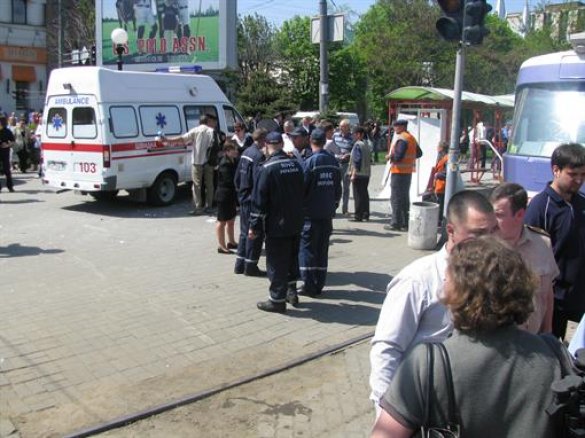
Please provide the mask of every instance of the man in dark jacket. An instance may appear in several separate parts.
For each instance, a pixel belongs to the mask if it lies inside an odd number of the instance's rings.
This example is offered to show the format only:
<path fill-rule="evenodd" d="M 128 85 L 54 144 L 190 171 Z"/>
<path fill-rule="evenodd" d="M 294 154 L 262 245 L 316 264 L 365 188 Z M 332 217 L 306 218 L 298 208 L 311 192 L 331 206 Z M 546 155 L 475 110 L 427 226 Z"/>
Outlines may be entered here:
<path fill-rule="evenodd" d="M 329 241 L 332 230 L 332 218 L 339 203 L 342 194 L 340 166 L 335 158 L 323 149 L 326 141 L 325 131 L 317 127 L 311 134 L 311 143 L 312 155 L 306 160 L 304 174 L 304 223 L 301 238 L 299 261 L 301 277 L 304 283 L 303 293 L 314 297 L 320 295 L 325 284 L 327 274 Z"/>
<path fill-rule="evenodd" d="M 258 303 L 258 309 L 269 312 L 286 313 L 286 298 L 289 281 L 297 281 L 290 277 L 298 274 L 298 237 L 302 227 L 303 219 L 303 170 L 298 161 L 284 153 L 282 135 L 276 132 L 272 132 L 267 135 L 266 140 L 268 159 L 261 167 L 257 177 L 252 198 L 252 208 L 249 227 L 249 238 L 255 240 L 264 230 L 266 238 L 266 255 L 267 271 L 270 282 L 269 299 Z"/>
<path fill-rule="evenodd" d="M 560 271 L 553 284 L 554 291 L 553 334 L 564 339 L 568 321 L 580 321 L 585 312 L 585 196 L 579 191 L 585 181 L 585 146 L 574 143 L 561 145 L 554 150 L 551 157 L 551 164 L 553 175 L 553 181 L 548 183 L 545 189 L 534 197 L 528 205 L 524 219 L 525 223 L 542 229 L 550 235 L 554 256 Z"/>
<path fill-rule="evenodd" d="M 247 276 L 265 276 L 265 272 L 260 270 L 257 266 L 261 252 L 263 240 L 263 233 L 260 228 L 256 237 L 254 240 L 248 238 L 249 224 L 254 184 L 258 171 L 265 158 L 263 150 L 265 145 L 266 131 L 260 128 L 255 130 L 253 134 L 254 143 L 244 151 L 239 161 L 234 181 L 240 207 L 240 234 L 234 271 L 237 274 L 244 274 Z"/>

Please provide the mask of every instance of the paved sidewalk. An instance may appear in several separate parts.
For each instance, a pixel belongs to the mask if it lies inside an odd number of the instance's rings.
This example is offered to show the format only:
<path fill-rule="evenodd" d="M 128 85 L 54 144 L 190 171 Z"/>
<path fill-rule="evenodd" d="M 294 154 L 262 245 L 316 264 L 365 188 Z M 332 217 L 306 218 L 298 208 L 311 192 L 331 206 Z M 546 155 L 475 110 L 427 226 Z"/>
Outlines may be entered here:
<path fill-rule="evenodd" d="M 217 255 L 212 218 L 186 216 L 190 206 L 185 192 L 181 201 L 171 207 L 158 209 L 130 202 L 123 197 L 113 204 L 101 204 L 70 193 L 58 194 L 42 186 L 33 175 L 16 175 L 16 193 L 1 193 L 0 264 L 3 280 L 0 311 L 0 411 L 3 418 L 10 420 L 23 437 L 58 436 L 243 377 L 372 331 L 376 323 L 386 284 L 405 264 L 427 252 L 408 249 L 405 234 L 385 231 L 387 203 L 372 201 L 372 220 L 367 223 L 353 223 L 344 218 L 335 218 L 327 289 L 323 300 L 302 299 L 300 308 L 290 310 L 286 316 L 261 313 L 254 304 L 267 296 L 267 280 L 233 275 L 233 256 Z M 375 166 L 369 192 L 374 196 L 383 166 Z"/>

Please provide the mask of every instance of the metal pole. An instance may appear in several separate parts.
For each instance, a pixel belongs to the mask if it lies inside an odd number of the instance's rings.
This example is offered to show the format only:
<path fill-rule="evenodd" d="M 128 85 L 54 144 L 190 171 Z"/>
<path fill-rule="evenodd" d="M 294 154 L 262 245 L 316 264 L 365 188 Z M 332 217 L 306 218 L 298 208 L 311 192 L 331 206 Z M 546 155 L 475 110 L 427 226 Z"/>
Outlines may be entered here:
<path fill-rule="evenodd" d="M 328 109 L 329 92 L 328 91 L 328 54 L 327 50 L 328 38 L 328 28 L 327 5 L 327 0 L 320 0 L 320 79 L 319 102 L 319 110 L 321 114 L 327 113 Z"/>
<path fill-rule="evenodd" d="M 63 66 L 63 19 L 63 15 L 62 0 L 58 0 L 57 11 L 58 16 L 57 18 L 58 24 L 57 22 L 58 28 L 57 36 L 58 42 L 57 41 L 58 54 L 58 66 L 61 67 Z"/>
<path fill-rule="evenodd" d="M 465 63 L 465 43 L 461 42 L 457 51 L 453 102 L 451 132 L 446 182 L 444 209 L 444 214 L 446 218 L 447 207 L 450 199 L 455 193 L 457 180 L 459 173 L 459 156 L 460 150 L 459 146 L 460 130 L 461 101 Z"/>

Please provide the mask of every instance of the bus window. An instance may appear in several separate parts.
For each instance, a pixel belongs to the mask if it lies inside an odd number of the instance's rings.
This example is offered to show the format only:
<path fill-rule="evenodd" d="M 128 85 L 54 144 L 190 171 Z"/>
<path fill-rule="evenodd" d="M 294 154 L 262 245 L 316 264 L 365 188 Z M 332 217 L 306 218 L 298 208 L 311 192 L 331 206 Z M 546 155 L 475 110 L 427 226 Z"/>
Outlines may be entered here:
<path fill-rule="evenodd" d="M 54 108 L 50 108 L 47 119 L 47 136 L 50 138 L 62 138 L 66 137 L 67 131 L 67 113 L 65 108 L 59 107 Z"/>
<path fill-rule="evenodd" d="M 203 115 L 208 114 L 214 115 L 217 119 L 217 111 L 215 107 L 210 105 L 206 105 L 196 106 L 190 105 L 184 107 L 184 111 L 187 127 L 187 131 L 191 130 L 199 125 L 200 119 Z"/>
<path fill-rule="evenodd" d="M 138 126 L 135 109 L 130 106 L 117 106 L 115 107 L 110 107 L 110 116 L 112 133 L 117 138 L 126 138 L 138 136 Z"/>
<path fill-rule="evenodd" d="M 167 135 L 177 135 L 182 133 L 180 117 L 179 116 L 179 110 L 176 106 L 167 106 L 139 106 L 139 112 L 143 136 L 152 137 L 156 136 L 159 131 Z"/>
<path fill-rule="evenodd" d="M 74 138 L 79 138 L 92 139 L 97 137 L 97 133 L 95 113 L 94 108 L 90 107 L 74 107 L 72 114 L 72 132 Z"/>

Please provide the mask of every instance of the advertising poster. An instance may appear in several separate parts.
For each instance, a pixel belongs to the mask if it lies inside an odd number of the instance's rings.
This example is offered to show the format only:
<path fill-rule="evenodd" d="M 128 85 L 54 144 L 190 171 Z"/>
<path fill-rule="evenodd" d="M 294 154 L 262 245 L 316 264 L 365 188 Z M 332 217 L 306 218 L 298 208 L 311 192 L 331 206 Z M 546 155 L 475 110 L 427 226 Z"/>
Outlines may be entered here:
<path fill-rule="evenodd" d="M 118 58 L 110 36 L 115 28 L 124 28 L 128 35 L 128 42 L 124 47 L 122 58 L 123 64 L 130 70 L 134 66 L 159 64 L 174 65 L 200 65 L 207 69 L 220 69 L 225 67 L 226 4 L 225 0 L 104 0 L 98 3 L 96 14 L 101 20 L 101 60 L 103 66 L 116 65 Z"/>

